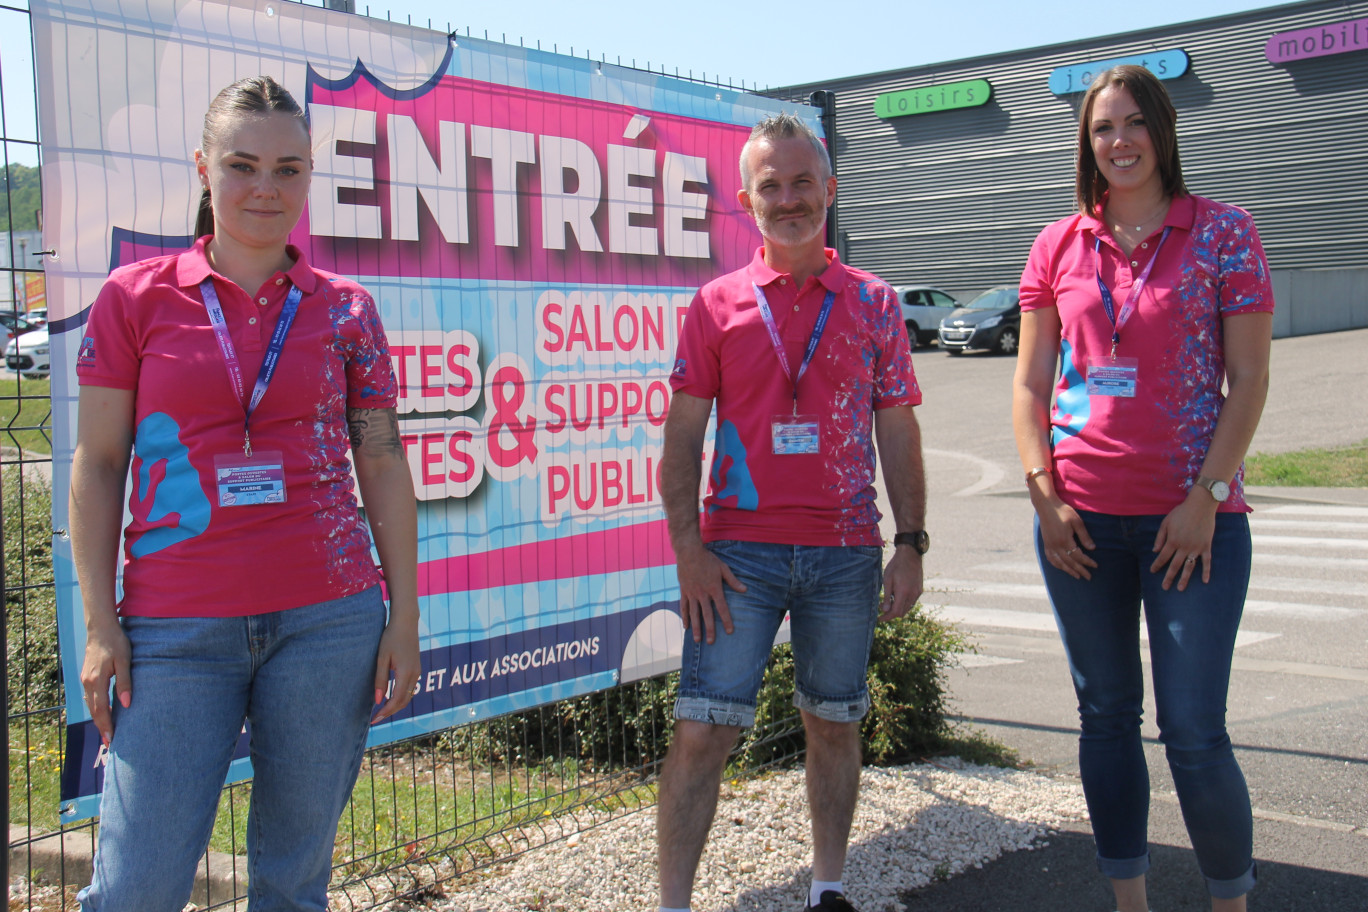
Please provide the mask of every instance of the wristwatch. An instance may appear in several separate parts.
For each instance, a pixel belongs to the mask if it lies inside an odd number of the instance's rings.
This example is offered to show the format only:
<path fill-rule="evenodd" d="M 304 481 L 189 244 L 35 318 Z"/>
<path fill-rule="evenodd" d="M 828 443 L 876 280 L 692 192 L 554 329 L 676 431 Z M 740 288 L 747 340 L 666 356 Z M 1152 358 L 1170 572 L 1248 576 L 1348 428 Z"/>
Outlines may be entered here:
<path fill-rule="evenodd" d="M 930 536 L 925 530 L 896 533 L 893 540 L 895 546 L 910 546 L 920 555 L 926 554 L 930 546 Z"/>
<path fill-rule="evenodd" d="M 1230 494 L 1230 487 L 1226 482 L 1204 476 L 1199 475 L 1194 484 L 1201 487 L 1208 489 L 1216 503 L 1222 503 L 1226 501 Z"/>

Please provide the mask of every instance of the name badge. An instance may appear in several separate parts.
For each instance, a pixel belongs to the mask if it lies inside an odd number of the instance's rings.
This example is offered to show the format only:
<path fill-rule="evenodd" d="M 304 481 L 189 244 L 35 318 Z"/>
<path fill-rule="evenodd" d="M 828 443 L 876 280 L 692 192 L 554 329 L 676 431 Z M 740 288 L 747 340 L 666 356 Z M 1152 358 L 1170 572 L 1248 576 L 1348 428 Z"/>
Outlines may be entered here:
<path fill-rule="evenodd" d="M 1086 382 L 1088 395 L 1092 395 L 1131 398 L 1135 397 L 1138 384 L 1138 359 L 1119 357 L 1115 358 L 1105 357 L 1092 362 L 1088 365 Z"/>
<path fill-rule="evenodd" d="M 283 464 L 283 453 L 279 451 L 256 451 L 250 458 L 240 453 L 219 455 L 215 457 L 215 478 L 219 507 L 227 507 L 284 503 L 286 499 L 285 476 Z"/>
<path fill-rule="evenodd" d="M 778 455 L 793 455 L 816 454 L 820 452 L 819 434 L 820 422 L 816 416 L 802 415 L 781 415 L 774 418 L 772 422 L 772 434 L 773 454 Z"/>

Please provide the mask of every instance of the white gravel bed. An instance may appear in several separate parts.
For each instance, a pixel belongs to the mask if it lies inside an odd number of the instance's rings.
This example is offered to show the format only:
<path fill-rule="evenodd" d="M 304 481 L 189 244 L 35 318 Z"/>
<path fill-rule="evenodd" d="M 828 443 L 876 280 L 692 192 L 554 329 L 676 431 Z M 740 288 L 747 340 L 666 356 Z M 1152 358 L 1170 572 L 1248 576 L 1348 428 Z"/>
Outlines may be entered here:
<path fill-rule="evenodd" d="M 943 764 L 864 769 L 844 879 L 848 897 L 861 912 L 902 912 L 898 894 L 982 865 L 1006 852 L 1041 847 L 1049 834 L 1063 824 L 1087 818 L 1079 785 L 1027 772 L 975 766 L 952 759 Z M 541 847 L 476 882 L 456 888 L 426 908 L 439 912 L 654 912 L 657 905 L 655 811 L 651 808 Z M 725 783 L 711 835 L 695 882 L 694 911 L 733 910 L 748 912 L 796 912 L 803 908 L 810 879 L 810 841 L 803 772 L 798 768 L 757 779 Z"/>

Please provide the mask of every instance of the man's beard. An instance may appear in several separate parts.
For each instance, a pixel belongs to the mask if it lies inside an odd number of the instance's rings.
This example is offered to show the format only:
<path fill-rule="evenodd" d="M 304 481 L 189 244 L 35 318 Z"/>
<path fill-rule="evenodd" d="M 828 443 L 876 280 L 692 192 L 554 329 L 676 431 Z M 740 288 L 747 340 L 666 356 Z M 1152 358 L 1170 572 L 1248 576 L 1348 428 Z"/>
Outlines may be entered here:
<path fill-rule="evenodd" d="M 756 219 L 757 226 L 765 239 L 784 246 L 800 246 L 810 243 L 823 234 L 825 227 L 825 219 L 819 217 L 809 208 L 803 210 L 804 219 L 800 221 L 781 221 L 777 219 L 793 214 L 790 210 L 770 216 L 757 213 Z M 795 234 L 795 229 L 800 227 L 801 231 Z"/>

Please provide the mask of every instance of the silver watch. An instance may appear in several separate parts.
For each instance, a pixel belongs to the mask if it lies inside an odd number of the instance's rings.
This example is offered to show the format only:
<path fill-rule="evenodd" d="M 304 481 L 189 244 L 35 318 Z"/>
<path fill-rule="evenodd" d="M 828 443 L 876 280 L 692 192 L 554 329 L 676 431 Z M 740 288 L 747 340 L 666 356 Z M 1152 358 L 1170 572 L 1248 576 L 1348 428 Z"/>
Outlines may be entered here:
<path fill-rule="evenodd" d="M 1194 484 L 1206 488 L 1217 503 L 1224 503 L 1228 498 L 1230 494 L 1230 487 L 1226 482 L 1204 476 L 1198 476 Z"/>

